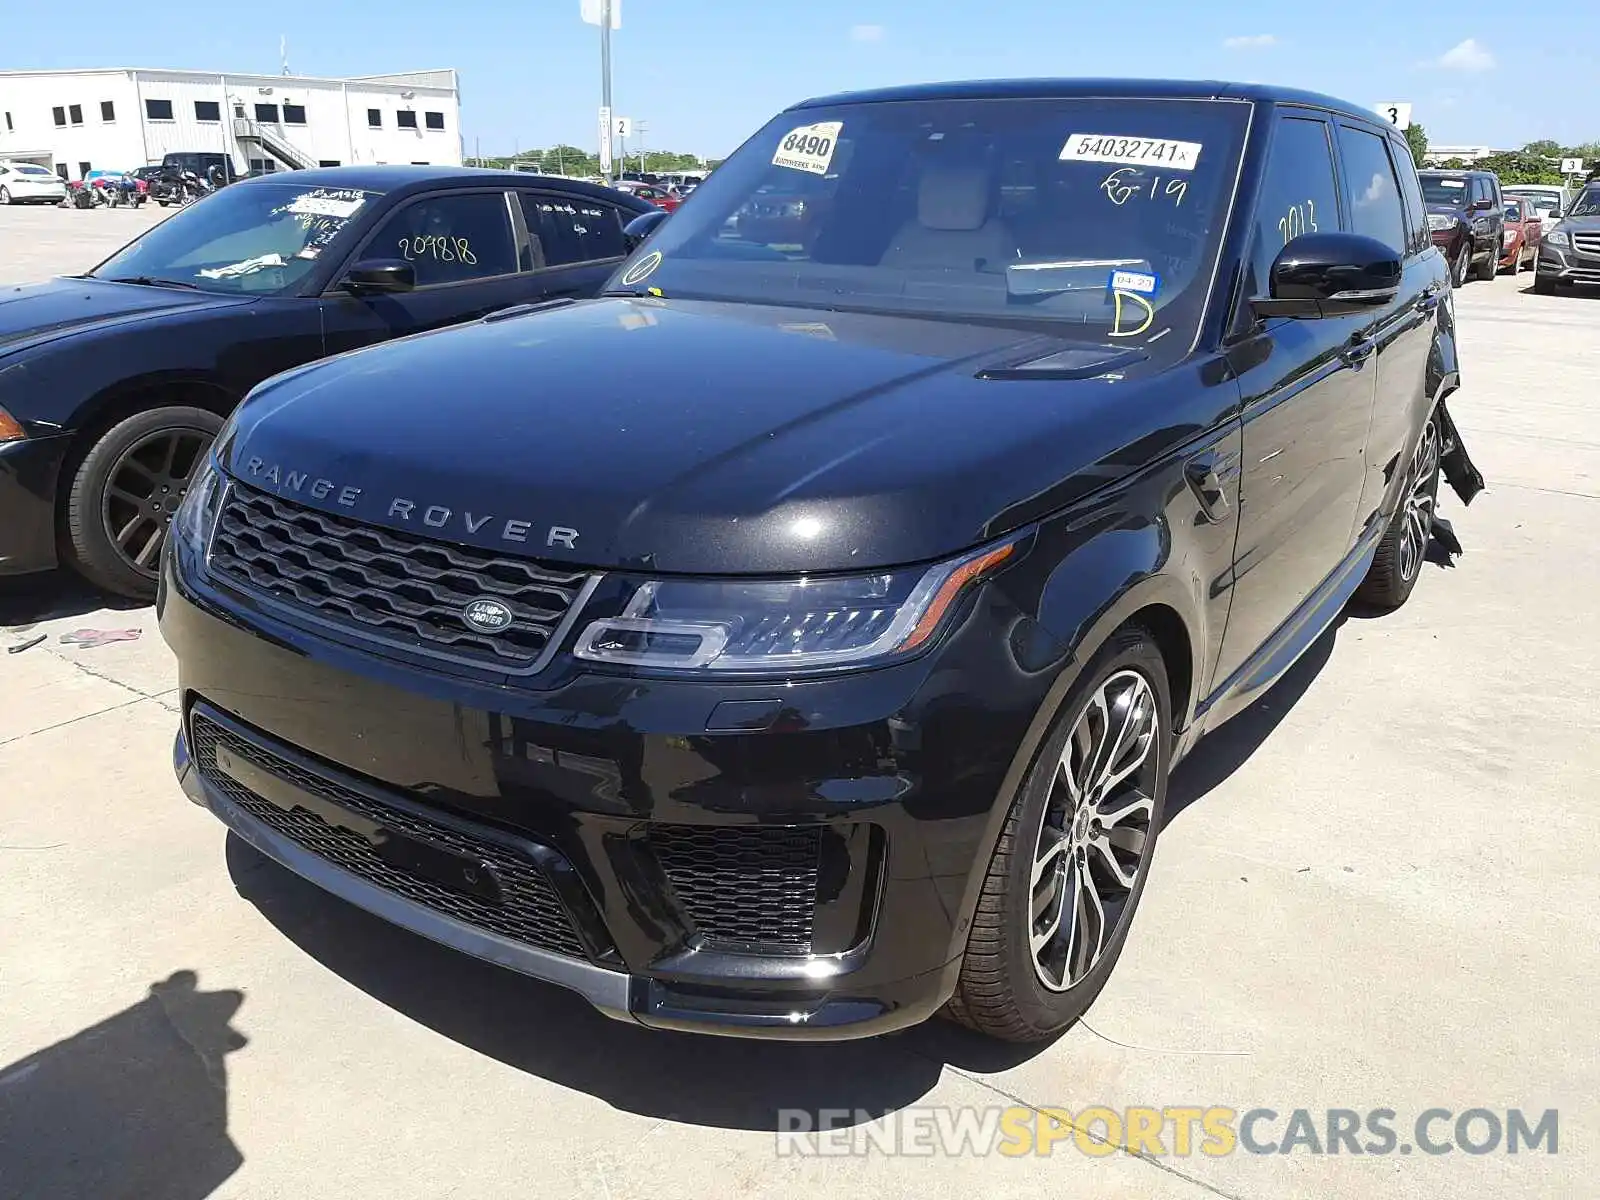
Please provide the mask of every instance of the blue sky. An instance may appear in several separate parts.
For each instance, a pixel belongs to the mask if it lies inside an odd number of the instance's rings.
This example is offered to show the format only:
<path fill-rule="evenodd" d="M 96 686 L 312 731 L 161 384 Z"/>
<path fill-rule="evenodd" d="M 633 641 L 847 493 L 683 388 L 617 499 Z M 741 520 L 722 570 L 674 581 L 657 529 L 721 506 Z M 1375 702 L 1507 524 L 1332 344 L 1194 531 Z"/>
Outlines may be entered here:
<path fill-rule="evenodd" d="M 1361 102 L 1410 101 L 1433 142 L 1514 145 L 1545 135 L 1566 143 L 1600 139 L 1600 3 L 1595 0 L 1446 0 L 1431 4 L 1353 0 L 1301 5 L 1251 0 L 1195 4 L 1192 0 L 1124 0 L 1112 4 L 1026 0 L 622 0 L 623 26 L 613 39 L 616 111 L 648 121 L 650 146 L 723 156 L 778 108 L 811 95 L 901 82 L 1028 75 L 1165 75 L 1295 84 Z M 462 71 L 463 121 L 469 155 L 477 138 L 486 154 L 562 141 L 590 146 L 599 98 L 598 30 L 579 21 L 579 0 L 335 0 L 319 5 L 218 5 L 212 0 L 68 0 L 64 4 L 10 0 L 0 21 L 0 67 L 140 66 L 276 72 L 280 33 L 288 36 L 291 67 L 303 74 L 334 75 L 452 66 Z"/>

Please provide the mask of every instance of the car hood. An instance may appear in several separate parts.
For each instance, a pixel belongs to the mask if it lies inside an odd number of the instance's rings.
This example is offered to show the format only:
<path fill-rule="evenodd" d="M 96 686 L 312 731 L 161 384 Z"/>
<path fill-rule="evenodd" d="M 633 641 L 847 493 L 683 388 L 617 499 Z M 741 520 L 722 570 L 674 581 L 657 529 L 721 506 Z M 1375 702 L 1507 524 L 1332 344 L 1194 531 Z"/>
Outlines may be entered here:
<path fill-rule="evenodd" d="M 1428 203 L 1426 207 L 1429 214 L 1446 215 L 1460 218 L 1465 216 L 1465 207 L 1444 203 Z"/>
<path fill-rule="evenodd" d="M 40 283 L 0 287 L 0 357 L 92 328 L 146 318 L 177 310 L 236 305 L 250 302 L 250 298 L 238 298 L 179 289 L 114 283 L 90 278 L 59 278 Z"/>
<path fill-rule="evenodd" d="M 996 536 L 1143 463 L 1141 455 L 1118 455 L 1135 424 L 1126 407 L 1155 374 L 1142 354 L 1104 346 L 1083 346 L 999 326 L 710 302 L 604 299 L 415 337 L 322 361 L 267 382 L 242 404 L 218 450 L 225 470 L 255 487 L 360 521 L 538 557 L 685 573 L 829 571 L 930 560 Z M 1054 353 L 1071 367 L 1047 382 L 980 376 Z"/>
<path fill-rule="evenodd" d="M 1600 214 L 1573 217 L 1571 216 L 1559 218 L 1559 228 L 1564 232 L 1581 231 L 1591 231 L 1600 230 Z"/>

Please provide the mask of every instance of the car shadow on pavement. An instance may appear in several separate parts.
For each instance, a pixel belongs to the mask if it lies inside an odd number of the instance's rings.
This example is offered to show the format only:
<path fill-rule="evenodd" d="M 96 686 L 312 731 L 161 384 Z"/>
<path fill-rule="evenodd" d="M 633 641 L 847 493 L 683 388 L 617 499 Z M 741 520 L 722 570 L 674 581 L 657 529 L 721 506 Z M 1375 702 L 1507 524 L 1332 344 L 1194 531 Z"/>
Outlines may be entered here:
<path fill-rule="evenodd" d="M 715 1127 L 757 1130 L 779 1130 L 781 1109 L 848 1109 L 852 1122 L 876 1118 L 915 1102 L 938 1084 L 945 1061 L 983 1071 L 1022 1061 L 1040 1047 L 991 1048 L 981 1039 L 936 1021 L 921 1029 L 868 1040 L 812 1044 L 729 1038 L 652 1030 L 605 1017 L 575 994 L 450 950 L 379 919 L 320 890 L 230 834 L 226 850 L 228 870 L 240 895 L 304 952 L 375 999 L 446 1037 L 514 1068 L 601 1099 L 617 1109 L 655 1118 Z"/>
<path fill-rule="evenodd" d="M 115 596 L 96 589 L 65 569 L 51 572 L 0 580 L 0 628 L 23 632 L 42 622 L 81 615 L 100 610 L 126 610 L 147 607 L 145 603 Z"/>
<path fill-rule="evenodd" d="M 238 1170 L 244 1158 L 228 1135 L 225 1055 L 243 1047 L 246 1040 L 229 1025 L 244 998 L 238 990 L 199 991 L 195 972 L 182 970 L 151 986 L 147 998 L 68 1038 L 0 1069 L 0 1195 L 43 1198 L 160 1197 L 164 1200 L 203 1200 Z"/>

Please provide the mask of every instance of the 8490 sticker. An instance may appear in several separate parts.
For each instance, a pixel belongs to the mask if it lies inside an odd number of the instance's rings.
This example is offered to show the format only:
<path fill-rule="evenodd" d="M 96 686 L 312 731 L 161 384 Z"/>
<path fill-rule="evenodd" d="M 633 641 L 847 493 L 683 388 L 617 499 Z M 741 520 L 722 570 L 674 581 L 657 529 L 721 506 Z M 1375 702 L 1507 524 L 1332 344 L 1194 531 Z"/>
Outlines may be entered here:
<path fill-rule="evenodd" d="M 1072 133 L 1067 139 L 1059 155 L 1059 160 L 1155 165 L 1178 170 L 1192 170 L 1196 165 L 1204 144 L 1193 142 L 1089 133 Z"/>
<path fill-rule="evenodd" d="M 835 150 L 843 121 L 830 121 L 796 128 L 782 138 L 771 162 L 775 165 L 821 175 L 826 174 Z"/>

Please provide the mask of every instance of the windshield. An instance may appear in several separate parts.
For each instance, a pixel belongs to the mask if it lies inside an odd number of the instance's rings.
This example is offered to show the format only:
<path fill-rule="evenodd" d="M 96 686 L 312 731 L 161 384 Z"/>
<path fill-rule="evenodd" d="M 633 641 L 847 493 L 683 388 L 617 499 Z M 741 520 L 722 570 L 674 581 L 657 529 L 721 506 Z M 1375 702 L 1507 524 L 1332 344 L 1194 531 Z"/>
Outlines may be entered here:
<path fill-rule="evenodd" d="M 1561 203 L 1561 196 L 1558 191 L 1526 188 L 1506 188 L 1503 193 L 1508 197 L 1521 198 L 1540 214 L 1559 210 Z"/>
<path fill-rule="evenodd" d="M 847 310 L 1007 319 L 1088 326 L 1087 336 L 1155 339 L 1180 328 L 1184 350 L 1205 305 L 1251 109 L 1245 102 L 1095 99 L 906 101 L 813 108 L 781 114 L 699 185 L 692 200 L 613 278 L 612 287 L 666 295 Z"/>
<path fill-rule="evenodd" d="M 1585 189 L 1578 197 L 1566 215 L 1570 217 L 1587 217 L 1600 215 L 1600 188 L 1591 187 Z"/>
<path fill-rule="evenodd" d="M 1467 183 L 1466 179 L 1420 175 L 1420 181 L 1426 202 L 1430 204 L 1440 204 L 1458 207 L 1465 204 L 1467 196 Z"/>
<path fill-rule="evenodd" d="M 25 164 L 12 164 L 11 169 L 19 174 L 55 178 L 53 173 L 40 166 Z"/>
<path fill-rule="evenodd" d="M 335 242 L 377 192 L 265 182 L 231 186 L 181 211 L 117 253 L 89 274 L 97 278 L 152 280 L 186 284 L 206 291 L 266 295 L 289 292 L 312 270 L 317 257 Z"/>

